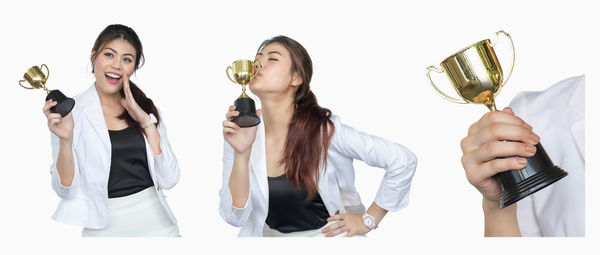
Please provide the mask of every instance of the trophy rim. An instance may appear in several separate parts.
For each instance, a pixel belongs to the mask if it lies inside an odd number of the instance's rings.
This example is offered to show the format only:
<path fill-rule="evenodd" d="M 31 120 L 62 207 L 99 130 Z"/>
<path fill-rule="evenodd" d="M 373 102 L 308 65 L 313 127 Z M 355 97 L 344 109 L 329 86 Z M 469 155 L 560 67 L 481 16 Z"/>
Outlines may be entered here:
<path fill-rule="evenodd" d="M 473 48 L 476 48 L 476 46 L 483 44 L 489 45 L 490 39 L 486 39 L 479 41 L 468 46 L 458 51 L 444 59 L 440 64 L 441 64 L 458 55 L 465 52 L 466 51 Z"/>

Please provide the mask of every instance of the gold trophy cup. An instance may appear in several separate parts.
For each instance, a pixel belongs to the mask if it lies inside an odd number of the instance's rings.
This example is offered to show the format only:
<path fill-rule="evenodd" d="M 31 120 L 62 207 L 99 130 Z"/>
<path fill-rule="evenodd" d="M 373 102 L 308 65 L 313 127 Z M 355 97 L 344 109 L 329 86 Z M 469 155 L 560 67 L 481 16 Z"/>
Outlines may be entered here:
<path fill-rule="evenodd" d="M 476 43 L 452 55 L 440 63 L 442 70 L 430 65 L 427 69 L 426 75 L 434 89 L 444 98 L 454 103 L 476 103 L 483 104 L 488 107 L 490 111 L 496 111 L 495 98 L 512 73 L 515 59 L 515 53 L 512 39 L 509 34 L 503 31 L 496 32 L 497 40 L 493 43 L 488 39 Z M 524 169 L 506 171 L 495 175 L 501 181 L 502 193 L 500 199 L 500 207 L 503 208 L 520 200 L 525 197 L 542 189 L 566 176 L 567 172 L 554 165 L 541 144 L 536 144 L 537 150 L 535 155 L 527 158 L 528 164 Z M 512 50 L 512 64 L 508 77 L 504 78 L 502 69 L 493 48 L 500 38 L 501 34 L 509 39 Z M 441 91 L 433 82 L 430 75 L 431 71 L 445 73 L 460 98 L 452 97 Z"/>
<path fill-rule="evenodd" d="M 234 104 L 240 115 L 232 117 L 231 121 L 235 123 L 242 128 L 255 126 L 260 123 L 260 119 L 257 115 L 254 100 L 252 99 L 245 93 L 247 85 L 253 80 L 260 69 L 261 65 L 259 61 L 241 60 L 237 60 L 227 67 L 226 70 L 227 77 L 233 82 L 242 86 L 242 94 L 235 100 Z M 230 74 L 229 70 L 231 70 L 233 74 L 233 80 Z"/>
<path fill-rule="evenodd" d="M 27 89 L 44 89 L 47 94 L 46 100 L 51 99 L 58 102 L 57 105 L 53 106 L 50 110 L 54 113 L 59 113 L 63 117 L 67 115 L 72 109 L 74 107 L 75 101 L 71 98 L 66 97 L 63 93 L 58 90 L 48 90 L 45 85 L 49 76 L 49 71 L 48 67 L 44 64 L 42 64 L 41 67 L 33 66 L 27 70 L 27 71 L 24 75 L 24 79 L 19 81 L 19 85 Z M 23 82 L 27 82 L 32 87 L 27 87 L 22 84 Z M 41 68 L 46 68 L 47 74 L 43 73 Z"/>

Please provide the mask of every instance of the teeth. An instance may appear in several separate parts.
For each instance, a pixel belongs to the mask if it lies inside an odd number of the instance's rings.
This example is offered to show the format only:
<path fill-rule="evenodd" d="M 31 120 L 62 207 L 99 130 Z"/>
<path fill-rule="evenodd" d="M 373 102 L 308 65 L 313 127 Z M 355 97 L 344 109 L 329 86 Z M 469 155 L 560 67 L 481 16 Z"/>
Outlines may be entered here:
<path fill-rule="evenodd" d="M 110 73 L 106 73 L 106 76 L 116 79 L 120 79 L 121 76 L 116 74 Z"/>

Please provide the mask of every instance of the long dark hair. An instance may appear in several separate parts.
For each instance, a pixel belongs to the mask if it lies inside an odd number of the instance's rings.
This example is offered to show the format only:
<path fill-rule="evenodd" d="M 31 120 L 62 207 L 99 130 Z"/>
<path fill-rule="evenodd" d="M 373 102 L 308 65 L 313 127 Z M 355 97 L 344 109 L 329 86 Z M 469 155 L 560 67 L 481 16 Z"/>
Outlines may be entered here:
<path fill-rule="evenodd" d="M 92 64 L 102 49 L 109 43 L 116 39 L 123 39 L 132 45 L 136 51 L 134 71 L 143 66 L 145 59 L 141 42 L 139 38 L 133 29 L 127 26 L 119 24 L 113 24 L 106 27 L 99 35 L 96 40 L 92 49 L 93 54 L 91 57 Z M 156 125 L 160 122 L 160 117 L 157 109 L 152 100 L 146 96 L 144 92 L 134 83 L 130 80 L 129 82 L 131 91 L 135 100 L 142 109 L 149 114 L 154 114 L 158 121 Z M 125 111 L 117 117 L 120 119 L 124 119 L 129 126 L 134 128 L 141 132 L 142 130 L 141 125 L 137 122 Z M 125 97 L 123 87 L 120 92 L 120 93 L 123 98 Z"/>
<path fill-rule="evenodd" d="M 334 132 L 334 126 L 331 120 L 331 111 L 318 105 L 316 97 L 310 89 L 310 83 L 313 70 L 312 61 L 308 53 L 304 47 L 296 41 L 286 36 L 277 36 L 263 42 L 259 48 L 258 52 L 268 45 L 276 42 L 286 48 L 290 55 L 292 61 L 291 68 L 292 74 L 297 74 L 302 78 L 302 82 L 295 94 L 294 99 L 295 109 L 289 127 L 284 147 L 284 151 L 280 163 L 285 164 L 287 179 L 295 186 L 305 189 L 307 193 L 307 200 L 311 199 L 318 193 L 319 168 L 321 165 L 326 166 L 327 152 L 331 138 Z"/>

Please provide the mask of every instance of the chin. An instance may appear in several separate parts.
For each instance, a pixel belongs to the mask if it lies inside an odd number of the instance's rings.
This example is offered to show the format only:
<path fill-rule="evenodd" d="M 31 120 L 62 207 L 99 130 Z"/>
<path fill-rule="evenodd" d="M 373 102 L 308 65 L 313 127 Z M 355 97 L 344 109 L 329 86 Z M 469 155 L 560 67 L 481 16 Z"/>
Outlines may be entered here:
<path fill-rule="evenodd" d="M 116 85 L 100 82 L 97 87 L 105 94 L 112 94 L 119 93 L 122 87 L 122 84 L 114 84 Z"/>

